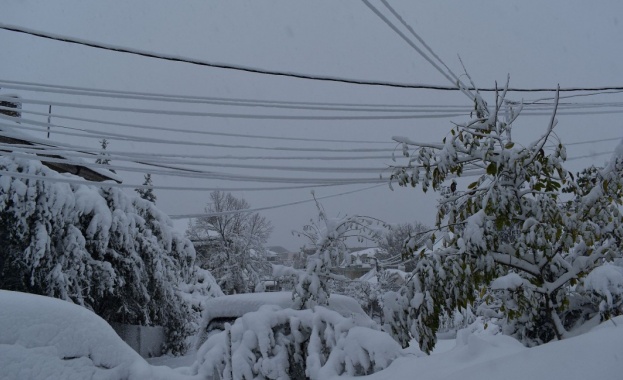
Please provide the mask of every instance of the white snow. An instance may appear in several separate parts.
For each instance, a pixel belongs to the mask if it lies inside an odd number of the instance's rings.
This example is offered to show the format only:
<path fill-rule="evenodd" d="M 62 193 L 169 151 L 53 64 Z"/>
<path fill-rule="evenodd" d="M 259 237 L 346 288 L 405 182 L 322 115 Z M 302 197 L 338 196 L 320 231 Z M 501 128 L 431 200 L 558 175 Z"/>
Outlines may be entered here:
<path fill-rule="evenodd" d="M 468 331 L 458 336 L 455 347 L 450 350 L 428 356 L 419 355 L 416 353 L 397 359 L 386 369 L 369 376 L 356 378 L 362 380 L 408 379 L 445 380 L 551 380 L 555 379 L 576 380 L 594 379 L 607 380 L 620 380 L 623 375 L 623 355 L 620 350 L 623 346 L 623 317 L 618 317 L 613 320 L 605 322 L 586 334 L 532 348 L 526 348 L 512 338 L 502 335 L 491 335 L 485 331 L 475 333 Z M 343 376 L 339 379 L 349 379 L 352 377 Z"/>
<path fill-rule="evenodd" d="M 258 333 L 258 326 L 275 325 L 270 316 L 289 318 L 295 328 L 297 320 L 314 325 L 321 320 L 327 321 L 336 320 L 336 331 L 326 331 L 324 336 L 337 338 L 328 359 L 316 372 L 323 379 L 349 379 L 348 375 L 337 376 L 339 366 L 345 363 L 383 367 L 396 358 L 388 367 L 370 376 L 356 377 L 361 380 L 370 379 L 486 380 L 512 379 L 521 380 L 582 379 L 619 380 L 623 371 L 623 315 L 605 322 L 585 334 L 532 348 L 526 348 L 512 338 L 498 334 L 494 327 L 480 322 L 458 333 L 456 341 L 443 339 L 430 357 L 413 348 L 405 349 L 398 355 L 383 332 L 346 325 L 347 320 L 328 310 L 321 308 L 320 319 L 314 322 L 310 311 L 279 310 L 267 305 L 257 313 L 250 314 L 231 332 L 247 344 L 253 344 L 255 339 L 244 330 L 250 326 Z M 47 297 L 0 290 L 0 379 L 133 379 L 206 379 L 198 375 L 191 375 L 193 368 L 185 367 L 174 370 L 150 365 L 122 341 L 105 321 L 86 309 L 71 303 Z M 206 364 L 207 354 L 206 349 L 195 365 L 195 370 Z M 172 364 L 177 361 L 172 358 L 162 358 L 152 363 Z M 178 360 L 185 365 L 190 365 L 195 358 L 188 356 Z M 590 281 L 595 287 L 598 273 L 593 272 Z M 269 337 L 258 334 L 263 346 L 269 343 L 263 339 Z M 606 266 L 609 275 L 615 273 Z"/>
<path fill-rule="evenodd" d="M 491 283 L 491 290 L 513 290 L 522 286 L 526 281 L 516 273 L 511 272 L 504 276 L 498 278 Z"/>
<path fill-rule="evenodd" d="M 277 306 L 280 308 L 292 308 L 294 303 L 292 292 L 264 292 L 260 293 L 250 293 L 231 295 L 209 299 L 204 304 L 204 311 L 200 328 L 196 344 L 198 348 L 207 339 L 206 330 L 210 321 L 216 318 L 231 317 L 238 318 L 248 313 L 258 311 L 262 306 L 269 305 Z M 375 324 L 365 313 L 359 304 L 356 300 L 346 296 L 337 294 L 331 294 L 329 300 L 328 308 L 337 312 L 341 315 L 345 317 L 353 318 L 357 325 L 370 327 Z"/>
<path fill-rule="evenodd" d="M 604 264 L 591 271 L 583 280 L 585 286 L 587 290 L 591 290 L 606 298 L 607 306 L 612 307 L 613 303 L 613 297 L 617 296 L 620 298 L 623 293 L 623 267 L 616 266 L 611 264 Z"/>

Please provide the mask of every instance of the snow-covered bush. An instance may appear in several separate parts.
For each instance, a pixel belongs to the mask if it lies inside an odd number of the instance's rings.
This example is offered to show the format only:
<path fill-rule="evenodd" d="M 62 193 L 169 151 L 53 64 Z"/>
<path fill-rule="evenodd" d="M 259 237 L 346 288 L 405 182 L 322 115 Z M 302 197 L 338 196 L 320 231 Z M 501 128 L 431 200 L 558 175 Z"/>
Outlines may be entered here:
<path fill-rule="evenodd" d="M 170 219 L 150 202 L 117 189 L 59 182 L 53 180 L 64 176 L 45 167 L 38 161 L 1 157 L 0 164 L 2 170 L 47 177 L 51 180 L 19 179 L 4 175 L 0 177 L 0 235 L 2 242 L 0 249 L 0 288 L 39 294 L 68 300 L 91 309 L 109 322 L 164 326 L 168 336 L 168 349 L 174 352 L 183 352 L 185 336 L 192 333 L 190 309 L 178 294 L 179 283 L 193 283 L 195 251 L 190 241 L 174 230 Z"/>
<path fill-rule="evenodd" d="M 342 374 L 359 375 L 374 373 L 387 367 L 401 352 L 401 347 L 385 333 L 366 327 L 356 325 L 353 319 L 345 317 L 334 311 L 319 306 L 304 310 L 282 309 L 277 306 L 263 306 L 256 312 L 247 313 L 224 331 L 211 336 L 198 350 L 197 361 L 193 367 L 193 372 L 206 377 L 218 373 L 221 378 L 234 380 L 262 378 L 271 379 L 299 379 L 303 378 L 322 379 Z"/>
<path fill-rule="evenodd" d="M 584 277 L 597 268 L 620 257 L 623 238 L 623 218 L 619 208 L 623 195 L 623 142 L 616 150 L 609 164 L 604 168 L 591 168 L 574 176 L 565 169 L 566 149 L 554 133 L 556 109 L 543 135 L 530 144 L 523 146 L 512 140 L 512 127 L 518 113 L 505 103 L 503 95 L 496 95 L 495 103 L 491 108 L 477 95 L 475 101 L 475 119 L 455 126 L 440 144 L 421 144 L 402 137 L 394 138 L 402 143 L 409 159 L 408 164 L 394 168 L 392 180 L 403 186 L 421 186 L 424 191 L 430 188 L 438 192 L 452 176 L 460 177 L 468 170 L 479 170 L 476 179 L 463 190 L 453 183 L 449 193 L 440 200 L 436 225 L 435 244 L 421 250 L 413 278 L 417 280 L 403 291 L 410 312 L 430 295 L 437 310 L 428 308 L 424 319 L 416 312 L 411 319 L 410 329 L 436 331 L 441 313 L 463 307 L 486 295 L 489 311 L 497 312 L 504 331 L 531 345 L 564 338 L 568 332 L 593 316 L 600 309 L 590 299 L 587 289 L 574 286 Z M 587 288 L 605 297 L 605 307 L 616 315 L 622 311 L 608 304 L 608 295 L 615 288 L 591 285 Z M 500 276 L 507 287 L 491 286 Z M 511 277 L 506 277 L 510 271 L 516 273 Z"/>

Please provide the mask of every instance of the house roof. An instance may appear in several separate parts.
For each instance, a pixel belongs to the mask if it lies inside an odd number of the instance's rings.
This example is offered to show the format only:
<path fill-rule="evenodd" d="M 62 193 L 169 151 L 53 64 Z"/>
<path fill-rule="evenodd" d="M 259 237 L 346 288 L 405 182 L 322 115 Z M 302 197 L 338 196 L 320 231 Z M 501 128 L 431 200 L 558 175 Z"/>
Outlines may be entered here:
<path fill-rule="evenodd" d="M 44 153 L 46 148 L 53 148 L 56 150 L 62 149 L 55 146 L 44 140 L 32 137 L 27 134 L 20 131 L 0 129 L 0 143 L 14 145 L 24 145 L 35 148 L 40 148 L 42 152 L 38 156 L 42 157 L 42 164 L 60 173 L 68 173 L 76 175 L 90 181 L 101 182 L 111 180 L 121 184 L 121 178 L 109 170 L 105 169 L 88 167 L 86 162 L 78 158 L 72 158 L 71 161 L 76 162 L 84 162 L 84 165 L 72 163 L 45 161 L 44 159 L 48 158 L 56 160 L 68 160 L 60 154 L 52 154 Z M 9 148 L 0 148 L 0 151 L 13 151 Z"/>
<path fill-rule="evenodd" d="M 372 248 L 369 248 L 349 253 L 352 258 L 357 257 L 365 255 L 369 257 L 375 257 L 377 253 L 378 253 L 384 250 L 383 249 L 376 247 Z"/>
<path fill-rule="evenodd" d="M 267 249 L 274 252 L 278 254 L 282 254 L 289 253 L 289 250 L 281 246 L 269 246 L 271 247 L 267 247 Z"/>

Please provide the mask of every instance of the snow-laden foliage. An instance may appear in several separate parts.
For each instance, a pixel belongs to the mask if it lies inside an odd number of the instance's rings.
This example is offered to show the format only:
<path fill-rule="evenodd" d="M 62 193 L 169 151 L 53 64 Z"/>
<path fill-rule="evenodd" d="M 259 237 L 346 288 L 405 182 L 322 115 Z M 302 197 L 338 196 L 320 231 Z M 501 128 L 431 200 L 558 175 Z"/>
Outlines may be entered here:
<path fill-rule="evenodd" d="M 179 292 L 178 293 L 182 298 L 190 311 L 191 317 L 188 323 L 190 330 L 194 336 L 199 329 L 202 317 L 206 309 L 206 302 L 210 299 L 224 295 L 211 273 L 207 270 L 195 266 L 195 271 L 190 282 L 188 283 L 183 282 L 178 285 Z"/>
<path fill-rule="evenodd" d="M 316 200 L 316 205 L 319 213 L 318 222 L 313 221 L 304 227 L 302 232 L 295 232 L 300 236 L 304 236 L 310 241 L 313 254 L 308 257 L 306 268 L 301 274 L 293 292 L 297 308 L 310 308 L 316 305 L 327 305 L 330 293 L 328 281 L 332 276 L 330 269 L 340 263 L 348 251 L 346 244 L 347 238 L 355 238 L 361 241 L 365 239 L 375 241 L 379 240 L 382 234 L 382 228 L 386 228 L 385 224 L 374 218 L 363 216 L 348 216 L 329 218 L 320 203 Z"/>
<path fill-rule="evenodd" d="M 198 218 L 190 222 L 185 235 L 196 243 L 198 254 L 198 261 L 201 266 L 211 271 L 225 294 L 231 294 L 253 292 L 261 281 L 263 276 L 270 274 L 271 268 L 266 259 L 266 254 L 265 244 L 272 231 L 272 225 L 266 218 L 257 213 L 250 213 L 246 210 L 251 207 L 244 198 L 237 198 L 230 193 L 215 191 L 210 194 L 210 203 L 205 207 L 206 216 Z"/>
<path fill-rule="evenodd" d="M 400 346 L 386 334 L 368 327 L 357 326 L 353 319 L 345 317 L 334 311 L 318 306 L 310 310 L 281 309 L 277 306 L 264 306 L 256 312 L 247 313 L 224 331 L 211 336 L 198 350 L 197 361 L 193 367 L 193 373 L 208 377 L 216 373 L 223 379 L 324 379 L 342 374 L 355 375 L 364 375 L 379 371 L 387 367 L 401 352 Z"/>
<path fill-rule="evenodd" d="M 594 302 L 599 302 L 599 309 L 602 321 L 608 319 L 612 316 L 623 315 L 623 267 L 615 265 L 607 264 L 596 268 L 587 275 L 583 280 L 583 284 L 585 292 L 592 292 L 592 297 L 595 298 Z"/>
<path fill-rule="evenodd" d="M 516 144 L 512 137 L 512 125 L 518 114 L 509 105 L 505 110 L 504 95 L 496 96 L 494 107 L 490 109 L 480 97 L 475 98 L 475 120 L 455 126 L 441 144 L 421 144 L 399 137 L 409 158 L 408 164 L 394 169 L 392 180 L 403 186 L 420 186 L 424 189 L 442 190 L 445 181 L 470 171 L 477 174 L 476 180 L 462 190 L 454 183 L 439 203 L 434 242 L 418 253 L 419 261 L 414 273 L 414 285 L 408 285 L 402 293 L 411 311 L 418 305 L 423 306 L 429 294 L 438 310 L 427 308 L 423 317 L 415 313 L 408 323 L 411 331 L 431 329 L 426 336 L 435 331 L 440 313 L 454 310 L 476 301 L 483 303 L 478 308 L 500 319 L 504 331 L 531 345 L 566 337 L 568 329 L 578 326 L 600 311 L 600 302 L 591 302 L 595 293 L 601 296 L 611 313 L 618 314 L 622 311 L 615 306 L 614 286 L 594 286 L 591 280 L 588 287 L 573 286 L 593 270 L 620 257 L 623 232 L 623 220 L 619 208 L 623 194 L 623 144 L 618 148 L 606 168 L 590 168 L 574 176 L 563 167 L 567 152 L 553 131 L 556 124 L 555 113 L 541 138 L 525 146 Z M 502 276 L 505 280 L 493 281 Z"/>
<path fill-rule="evenodd" d="M 190 241 L 174 230 L 170 219 L 150 202 L 117 189 L 53 182 L 60 174 L 48 169 L 35 160 L 0 158 L 0 168 L 7 171 L 50 177 L 50 181 L 18 179 L 7 176 L 0 176 L 0 236 L 2 243 L 0 250 L 0 288 L 50 296 L 68 300 L 91 309 L 109 322 L 165 326 L 168 336 L 168 349 L 174 352 L 184 351 L 184 338 L 192 332 L 190 321 L 190 308 L 178 294 L 178 284 L 193 282 L 195 251 Z"/>

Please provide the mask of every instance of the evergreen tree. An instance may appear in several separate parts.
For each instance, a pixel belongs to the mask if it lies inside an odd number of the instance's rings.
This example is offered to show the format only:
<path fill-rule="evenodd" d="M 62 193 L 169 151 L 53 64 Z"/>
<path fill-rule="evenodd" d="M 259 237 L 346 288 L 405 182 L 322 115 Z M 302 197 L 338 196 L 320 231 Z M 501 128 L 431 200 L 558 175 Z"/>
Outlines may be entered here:
<path fill-rule="evenodd" d="M 106 156 L 109 154 L 105 153 L 105 152 L 108 146 L 108 142 L 105 138 L 101 140 L 100 139 L 100 144 L 102 152 L 101 153 L 102 156 Z M 96 164 L 105 165 L 109 165 L 111 161 L 107 158 L 99 158 L 95 161 Z"/>
<path fill-rule="evenodd" d="M 175 353 L 183 352 L 186 346 L 185 339 L 194 332 L 193 319 L 196 315 L 179 290 L 184 284 L 195 284 L 195 252 L 191 242 L 175 231 L 169 218 L 152 204 L 138 197 L 132 197 L 117 188 L 105 188 L 52 181 L 19 179 L 0 175 L 0 235 L 3 243 L 0 249 L 0 288 L 32 293 L 64 299 L 84 306 L 94 311 L 109 322 L 164 326 L 167 336 L 167 349 Z M 36 161 L 1 157 L 0 168 L 7 171 L 54 178 L 60 175 Z M 217 285 L 211 286 L 218 295 Z"/>
<path fill-rule="evenodd" d="M 139 194 L 141 198 L 146 200 L 155 204 L 157 199 L 156 196 L 153 191 L 153 182 L 152 184 L 151 174 L 147 173 L 149 174 L 145 174 L 144 179 L 145 179 L 143 185 L 146 186 L 150 186 L 147 188 L 143 188 L 134 190 Z"/>

